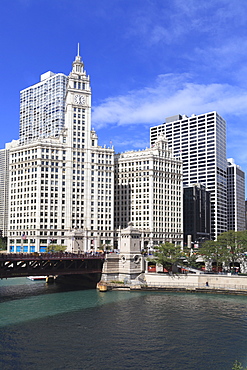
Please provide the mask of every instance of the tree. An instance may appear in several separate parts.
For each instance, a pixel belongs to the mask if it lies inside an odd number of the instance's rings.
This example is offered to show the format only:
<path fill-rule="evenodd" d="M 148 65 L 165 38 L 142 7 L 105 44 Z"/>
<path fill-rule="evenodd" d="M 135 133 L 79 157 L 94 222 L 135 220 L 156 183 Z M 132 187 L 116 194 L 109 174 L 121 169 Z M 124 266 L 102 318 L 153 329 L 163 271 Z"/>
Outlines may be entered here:
<path fill-rule="evenodd" d="M 232 231 L 225 232 L 218 236 L 218 240 L 217 241 L 222 247 L 226 248 L 228 252 L 227 257 L 227 264 L 230 265 L 234 266 L 236 262 L 238 262 L 246 258 L 245 255 L 246 248 L 247 242 L 247 232 L 245 231 L 241 231 L 237 232 L 230 230 Z"/>
<path fill-rule="evenodd" d="M 217 270 L 218 270 L 222 263 L 227 261 L 228 259 L 229 252 L 227 248 L 227 246 L 223 245 L 217 241 L 207 240 L 209 241 L 205 241 L 199 251 L 199 252 L 206 261 L 211 262 L 215 262 Z"/>
<path fill-rule="evenodd" d="M 197 250 L 192 252 L 190 248 L 186 249 L 188 250 L 184 249 L 184 256 L 185 260 L 184 262 L 189 266 L 193 268 L 198 268 L 200 264 L 198 261 L 198 256 L 200 255 Z M 186 262 L 187 260 L 187 264 Z"/>
<path fill-rule="evenodd" d="M 177 264 L 180 260 L 181 263 L 181 257 L 182 259 L 183 255 L 181 251 L 181 247 L 168 242 L 164 242 L 166 243 L 159 245 L 156 249 L 153 254 L 154 258 L 148 258 L 148 261 L 156 263 L 161 265 L 164 267 L 166 267 Z"/>
<path fill-rule="evenodd" d="M 46 252 L 56 253 L 60 252 L 64 252 L 66 250 L 67 246 L 61 245 L 50 244 L 46 249 Z"/>
<path fill-rule="evenodd" d="M 229 231 L 223 233 L 219 235 L 217 241 L 206 241 L 200 249 L 199 251 L 206 261 L 216 262 L 217 270 L 221 263 L 224 263 L 227 267 L 234 266 L 236 262 L 242 261 L 246 259 L 247 243 L 247 231 L 236 232 L 234 231 Z"/>
<path fill-rule="evenodd" d="M 0 250 L 7 250 L 7 238 L 0 238 Z"/>
<path fill-rule="evenodd" d="M 244 369 L 242 365 L 239 361 L 236 360 L 233 365 L 232 370 L 247 370 L 247 368 Z"/>

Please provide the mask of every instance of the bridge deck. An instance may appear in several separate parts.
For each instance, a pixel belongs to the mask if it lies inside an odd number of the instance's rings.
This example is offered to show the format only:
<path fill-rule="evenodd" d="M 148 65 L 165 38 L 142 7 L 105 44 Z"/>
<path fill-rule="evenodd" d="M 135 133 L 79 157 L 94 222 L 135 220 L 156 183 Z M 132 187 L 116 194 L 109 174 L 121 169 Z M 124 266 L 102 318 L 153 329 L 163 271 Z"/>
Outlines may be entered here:
<path fill-rule="evenodd" d="M 85 274 L 101 273 L 103 264 L 105 258 L 104 254 L 95 254 L 95 255 L 84 253 L 86 254 L 62 253 L 33 253 L 29 254 L 19 253 L 12 253 L 8 254 L 0 254 L 0 278 L 47 275 L 46 276 L 54 275 Z"/>

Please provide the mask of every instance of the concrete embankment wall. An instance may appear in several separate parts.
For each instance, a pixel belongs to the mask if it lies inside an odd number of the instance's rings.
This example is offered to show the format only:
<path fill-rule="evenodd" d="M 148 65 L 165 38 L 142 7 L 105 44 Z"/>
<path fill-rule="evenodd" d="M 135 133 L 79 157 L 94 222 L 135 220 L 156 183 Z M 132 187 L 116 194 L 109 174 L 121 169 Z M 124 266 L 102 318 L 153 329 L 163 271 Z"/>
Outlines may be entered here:
<path fill-rule="evenodd" d="M 214 289 L 237 290 L 247 290 L 247 276 L 242 277 L 237 275 L 197 275 L 193 274 L 183 275 L 165 275 L 157 273 L 145 273 L 145 280 L 148 286 L 152 287 L 181 288 L 202 288 L 206 287 L 206 283 L 208 283 L 209 288 Z"/>

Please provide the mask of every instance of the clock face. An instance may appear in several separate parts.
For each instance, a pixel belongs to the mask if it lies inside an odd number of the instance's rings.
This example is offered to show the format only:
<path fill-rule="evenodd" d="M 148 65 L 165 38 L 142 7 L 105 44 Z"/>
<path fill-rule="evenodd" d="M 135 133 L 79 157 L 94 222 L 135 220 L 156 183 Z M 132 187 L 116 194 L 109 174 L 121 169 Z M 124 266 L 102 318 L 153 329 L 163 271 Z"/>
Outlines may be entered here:
<path fill-rule="evenodd" d="M 86 99 L 84 95 L 78 95 L 78 94 L 74 96 L 74 100 L 75 104 L 84 105 L 86 101 Z"/>

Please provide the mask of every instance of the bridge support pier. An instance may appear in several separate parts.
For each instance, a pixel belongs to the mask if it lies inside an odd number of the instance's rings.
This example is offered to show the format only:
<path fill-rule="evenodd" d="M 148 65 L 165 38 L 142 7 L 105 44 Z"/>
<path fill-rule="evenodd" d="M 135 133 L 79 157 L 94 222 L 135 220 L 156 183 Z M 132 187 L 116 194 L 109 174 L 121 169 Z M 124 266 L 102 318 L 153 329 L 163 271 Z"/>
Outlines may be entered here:
<path fill-rule="evenodd" d="M 133 227 L 133 225 L 130 221 L 128 228 L 121 230 L 120 243 L 120 254 L 107 254 L 103 268 L 102 275 L 102 280 L 108 281 L 113 279 L 117 280 L 126 281 L 130 281 L 136 279 L 144 270 L 144 259 L 141 253 L 141 232 Z"/>
<path fill-rule="evenodd" d="M 46 278 L 46 282 L 47 284 L 51 284 L 54 283 L 56 277 L 54 276 L 47 276 Z"/>

